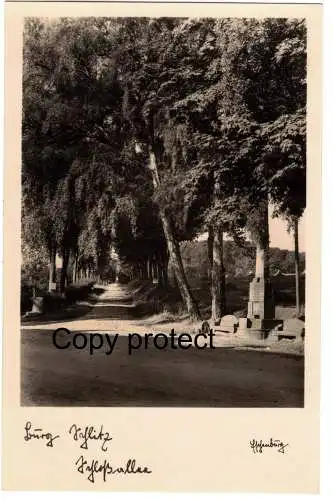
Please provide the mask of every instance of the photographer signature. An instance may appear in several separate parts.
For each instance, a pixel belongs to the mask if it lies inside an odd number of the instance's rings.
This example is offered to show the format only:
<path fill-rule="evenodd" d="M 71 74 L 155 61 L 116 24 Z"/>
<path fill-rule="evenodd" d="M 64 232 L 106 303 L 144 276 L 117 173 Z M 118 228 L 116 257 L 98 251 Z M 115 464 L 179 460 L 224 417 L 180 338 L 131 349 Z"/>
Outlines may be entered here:
<path fill-rule="evenodd" d="M 286 449 L 289 445 L 288 443 L 284 443 L 284 442 L 278 439 L 274 439 L 270 438 L 270 440 L 265 442 L 266 441 L 254 439 L 249 442 L 250 446 L 254 454 L 260 453 L 262 454 L 264 449 L 271 448 L 276 449 L 279 453 L 283 453 L 284 454 Z"/>

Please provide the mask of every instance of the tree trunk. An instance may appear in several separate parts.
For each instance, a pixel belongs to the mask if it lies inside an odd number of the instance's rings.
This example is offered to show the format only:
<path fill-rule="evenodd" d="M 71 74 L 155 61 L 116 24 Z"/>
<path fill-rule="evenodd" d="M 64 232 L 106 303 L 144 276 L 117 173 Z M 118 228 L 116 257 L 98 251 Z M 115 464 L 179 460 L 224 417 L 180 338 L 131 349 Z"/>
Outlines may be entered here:
<path fill-rule="evenodd" d="M 147 275 L 147 279 L 150 280 L 150 258 L 151 257 L 147 256 L 146 261 Z"/>
<path fill-rule="evenodd" d="M 148 271 L 146 261 L 144 257 L 142 261 L 143 278 L 145 280 L 149 279 L 148 278 Z"/>
<path fill-rule="evenodd" d="M 214 233 L 214 229 L 212 225 L 211 224 L 208 228 L 207 250 L 208 254 L 208 277 L 211 281 L 213 262 L 213 251 Z"/>
<path fill-rule="evenodd" d="M 62 295 L 65 291 L 66 282 L 67 274 L 67 270 L 69 258 L 69 252 L 66 248 L 64 251 L 63 249 L 62 265 L 60 279 L 60 292 Z"/>
<path fill-rule="evenodd" d="M 269 278 L 269 230 L 268 207 L 268 201 L 264 201 L 258 209 L 257 216 L 257 223 L 256 221 L 257 228 L 255 232 L 253 233 L 252 238 L 256 245 L 256 263 L 255 276 L 267 279 Z"/>
<path fill-rule="evenodd" d="M 169 257 L 168 257 L 165 262 L 164 277 L 165 283 L 165 287 L 168 288 L 169 286 Z"/>
<path fill-rule="evenodd" d="M 78 257 L 76 253 L 74 256 L 73 269 L 72 282 L 75 283 L 76 283 L 78 275 Z"/>
<path fill-rule="evenodd" d="M 148 258 L 148 278 L 152 283 L 153 279 L 153 268 L 152 257 L 151 254 Z"/>
<path fill-rule="evenodd" d="M 157 281 L 157 268 L 156 264 L 155 255 L 153 256 L 152 267 L 152 276 L 153 280 L 152 280 L 155 285 Z"/>
<path fill-rule="evenodd" d="M 162 267 L 163 285 L 163 287 L 167 289 L 168 287 L 168 259 L 164 259 L 166 260 L 163 260 Z"/>
<path fill-rule="evenodd" d="M 223 258 L 223 227 L 218 221 L 213 227 L 209 227 L 208 246 L 208 256 L 211 269 L 211 297 L 212 301 L 211 306 L 211 318 L 214 323 L 218 320 L 225 314 L 226 304 L 225 277 L 225 272 Z M 219 203 L 221 199 L 221 187 L 218 173 L 214 173 L 214 203 Z"/>
<path fill-rule="evenodd" d="M 48 288 L 49 292 L 54 291 L 54 283 L 56 283 L 56 248 L 57 247 L 53 246 L 50 251 L 49 271 L 49 283 Z"/>
<path fill-rule="evenodd" d="M 296 296 L 296 314 L 298 318 L 300 315 L 300 274 L 299 251 L 299 245 L 298 222 L 298 218 L 294 218 L 294 241 L 295 263 L 295 274 Z"/>
<path fill-rule="evenodd" d="M 158 278 L 159 286 L 163 287 L 164 286 L 163 269 L 163 265 L 161 259 L 162 258 L 159 258 L 158 263 Z"/>
<path fill-rule="evenodd" d="M 261 242 L 257 242 L 256 247 L 256 263 L 255 276 L 258 277 L 267 278 L 269 274 L 268 259 L 268 250 L 266 246 Z"/>
<path fill-rule="evenodd" d="M 181 256 L 179 244 L 174 235 L 174 234 L 171 222 L 163 207 L 159 206 L 159 211 L 169 253 L 171 264 L 173 268 L 181 296 L 190 317 L 194 320 L 200 320 L 200 314 L 198 306 L 193 297 L 187 281 Z M 149 168 L 152 174 L 154 188 L 156 189 L 160 184 L 155 154 L 151 149 L 149 155 Z"/>
<path fill-rule="evenodd" d="M 211 315 L 212 322 L 215 322 L 225 314 L 226 303 L 225 288 L 225 271 L 223 261 L 223 232 L 221 227 L 216 227 L 214 231 L 212 258 L 211 279 L 211 294 L 212 298 Z"/>

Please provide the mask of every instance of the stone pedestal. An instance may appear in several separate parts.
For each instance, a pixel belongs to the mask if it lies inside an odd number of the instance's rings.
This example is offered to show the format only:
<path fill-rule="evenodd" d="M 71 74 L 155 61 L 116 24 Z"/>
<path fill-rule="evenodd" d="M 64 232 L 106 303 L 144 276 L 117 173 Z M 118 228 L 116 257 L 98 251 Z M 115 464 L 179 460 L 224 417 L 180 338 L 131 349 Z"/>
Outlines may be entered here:
<path fill-rule="evenodd" d="M 248 308 L 246 333 L 250 335 L 252 338 L 260 340 L 266 338 L 270 330 L 276 327 L 282 321 L 274 319 L 275 315 L 275 307 L 273 289 L 270 280 L 262 276 L 255 276 L 250 284 Z"/>
<path fill-rule="evenodd" d="M 254 339 L 261 340 L 265 339 L 268 335 L 270 331 L 277 327 L 279 325 L 283 323 L 283 320 L 271 319 L 249 319 L 250 327 L 248 330 L 249 335 Z"/>
<path fill-rule="evenodd" d="M 255 276 L 250 285 L 249 293 L 248 312 L 247 317 L 253 319 L 271 319 L 275 317 L 275 308 L 273 291 L 271 283 L 268 279 L 260 276 Z"/>
<path fill-rule="evenodd" d="M 262 340 L 267 338 L 268 334 L 279 325 L 283 325 L 283 320 L 271 319 L 261 319 L 239 318 L 239 326 L 236 333 L 240 336 L 248 337 L 254 340 Z"/>

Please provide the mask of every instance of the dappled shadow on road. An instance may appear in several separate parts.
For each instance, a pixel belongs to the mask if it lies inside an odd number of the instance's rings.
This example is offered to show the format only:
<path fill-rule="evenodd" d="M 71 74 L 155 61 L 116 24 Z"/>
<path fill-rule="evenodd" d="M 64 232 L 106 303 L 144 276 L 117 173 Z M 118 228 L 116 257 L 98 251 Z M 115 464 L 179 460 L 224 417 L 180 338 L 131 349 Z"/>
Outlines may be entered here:
<path fill-rule="evenodd" d="M 132 306 L 133 304 L 133 302 L 131 298 L 129 297 L 123 297 L 119 298 L 118 297 L 114 298 L 102 298 L 94 299 L 93 302 L 95 303 L 108 305 L 109 304 L 114 305 L 118 304 L 121 305 L 125 305 Z"/>
<path fill-rule="evenodd" d="M 22 331 L 21 356 L 21 405 L 26 406 L 82 406 L 163 407 L 303 407 L 304 379 L 304 359 L 299 356 L 273 354 L 265 352 L 243 351 L 219 347 L 212 349 L 200 350 L 192 348 L 186 350 L 169 348 L 158 350 L 153 345 L 134 351 L 130 356 L 128 350 L 128 336 L 119 336 L 112 353 L 107 355 L 106 345 L 91 355 L 88 349 L 79 350 L 72 347 L 61 350 L 55 348 L 52 342 L 52 332 L 41 329 Z M 73 337 L 64 335 L 63 340 Z"/>
<path fill-rule="evenodd" d="M 84 319 L 94 319 L 98 320 L 109 319 L 114 319 L 129 320 L 138 318 L 140 315 L 139 311 L 134 307 L 127 304 L 123 305 L 123 306 L 117 302 L 108 304 L 103 302 L 92 308 L 84 315 Z"/>
<path fill-rule="evenodd" d="M 94 286 L 93 289 L 93 293 L 96 295 L 100 295 L 104 293 L 105 293 L 105 288 L 100 287 L 96 286 Z"/>
<path fill-rule="evenodd" d="M 142 313 L 132 306 L 116 304 L 109 304 L 99 303 L 98 306 L 84 305 L 77 305 L 71 310 L 65 310 L 57 313 L 47 314 L 29 318 L 22 318 L 21 323 L 22 329 L 25 326 L 38 326 L 42 324 L 48 325 L 68 322 L 76 319 L 89 320 L 120 320 L 130 320 L 142 317 Z"/>
<path fill-rule="evenodd" d="M 63 310 L 47 313 L 40 315 L 20 318 L 22 326 L 29 325 L 52 324 L 69 321 L 81 318 L 85 320 L 98 319 L 98 320 L 109 319 L 120 319 L 124 320 L 141 318 L 146 312 L 133 304 L 132 298 L 127 295 L 123 292 L 112 296 L 102 295 L 106 290 L 102 288 L 97 288 L 97 296 L 91 295 L 87 301 L 70 306 Z M 94 295 L 96 290 L 94 287 Z"/>
<path fill-rule="evenodd" d="M 46 313 L 41 315 L 21 318 L 21 323 L 22 327 L 30 325 L 50 324 L 57 323 L 64 321 L 76 319 L 82 317 L 86 315 L 93 309 L 93 305 L 83 304 L 75 304 L 77 305 L 68 308 L 64 310 L 50 313 Z"/>

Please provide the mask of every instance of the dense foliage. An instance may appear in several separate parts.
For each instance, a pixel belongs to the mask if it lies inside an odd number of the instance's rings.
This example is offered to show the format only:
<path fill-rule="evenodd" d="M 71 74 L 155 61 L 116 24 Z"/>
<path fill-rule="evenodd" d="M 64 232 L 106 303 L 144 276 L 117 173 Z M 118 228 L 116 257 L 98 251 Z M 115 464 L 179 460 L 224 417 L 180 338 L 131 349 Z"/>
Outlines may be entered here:
<path fill-rule="evenodd" d="M 66 282 L 93 275 L 102 277 L 110 274 L 112 255 L 116 255 L 129 276 L 154 279 L 167 286 L 170 263 L 175 274 L 181 295 L 190 315 L 198 318 L 199 312 L 187 281 L 179 243 L 193 238 L 204 231 L 209 231 L 208 255 L 212 268 L 212 292 L 215 315 L 223 312 L 225 271 L 222 234 L 227 233 L 243 246 L 248 232 L 259 250 L 269 246 L 268 226 L 265 222 L 269 202 L 274 204 L 276 216 L 285 217 L 295 229 L 305 207 L 306 155 L 306 29 L 304 19 L 270 19 L 86 18 L 47 20 L 33 18 L 26 21 L 24 39 L 22 156 L 23 213 L 22 226 L 23 248 L 40 248 L 41 266 L 48 257 L 51 284 L 54 280 L 56 255 L 62 258 L 60 292 L 64 291 Z"/>

